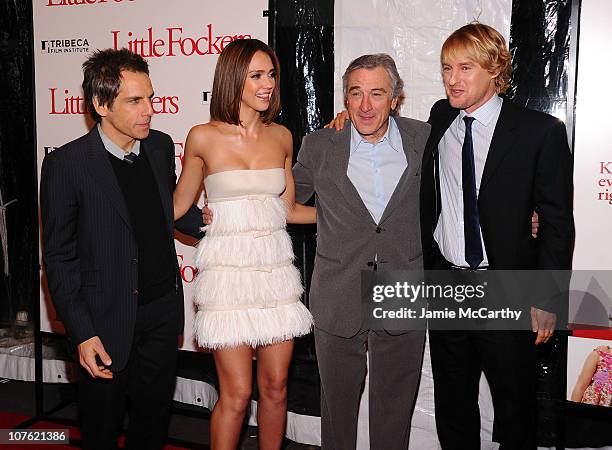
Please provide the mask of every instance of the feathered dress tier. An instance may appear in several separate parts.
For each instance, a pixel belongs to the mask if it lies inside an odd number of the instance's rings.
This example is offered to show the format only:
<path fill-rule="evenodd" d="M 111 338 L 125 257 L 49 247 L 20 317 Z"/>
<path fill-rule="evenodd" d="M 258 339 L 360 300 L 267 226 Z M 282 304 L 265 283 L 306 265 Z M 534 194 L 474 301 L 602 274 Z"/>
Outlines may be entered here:
<path fill-rule="evenodd" d="M 312 316 L 300 300 L 303 290 L 299 272 L 293 264 L 294 255 L 290 238 L 286 231 L 286 210 L 284 202 L 279 196 L 285 190 L 285 171 L 281 168 L 255 170 L 230 170 L 209 175 L 205 180 L 209 206 L 213 213 L 213 221 L 206 229 L 206 234 L 199 244 L 196 256 L 198 273 L 195 284 L 195 302 L 197 309 L 193 332 L 201 347 L 214 349 L 244 345 L 255 347 L 279 342 L 309 333 L 312 327 Z"/>

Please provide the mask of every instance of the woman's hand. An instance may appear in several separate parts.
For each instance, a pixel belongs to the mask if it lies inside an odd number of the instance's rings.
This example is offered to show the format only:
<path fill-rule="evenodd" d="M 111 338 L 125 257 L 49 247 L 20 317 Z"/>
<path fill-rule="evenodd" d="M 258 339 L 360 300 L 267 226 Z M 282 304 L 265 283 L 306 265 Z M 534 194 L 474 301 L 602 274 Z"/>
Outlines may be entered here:
<path fill-rule="evenodd" d="M 212 223 L 213 219 L 213 212 L 209 208 L 207 203 L 202 210 L 202 215 L 203 221 L 205 225 L 209 225 Z"/>

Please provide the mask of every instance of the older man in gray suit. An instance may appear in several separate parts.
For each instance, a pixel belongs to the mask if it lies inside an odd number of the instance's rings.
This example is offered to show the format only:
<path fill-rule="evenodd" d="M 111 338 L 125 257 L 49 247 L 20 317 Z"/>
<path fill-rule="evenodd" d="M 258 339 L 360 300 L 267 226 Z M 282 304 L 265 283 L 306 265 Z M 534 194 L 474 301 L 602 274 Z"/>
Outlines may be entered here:
<path fill-rule="evenodd" d="M 407 449 L 413 408 L 421 370 L 424 331 L 392 332 L 368 329 L 362 317 L 360 282 L 361 271 L 417 270 L 423 268 L 419 216 L 419 190 L 422 153 L 429 134 L 429 124 L 397 116 L 403 93 L 403 83 L 392 58 L 386 54 L 363 55 L 351 62 L 343 77 L 344 97 L 350 120 L 339 134 L 330 129 L 317 131 L 305 137 L 294 168 L 297 201 L 304 202 L 315 194 L 317 213 L 317 248 L 310 292 L 310 306 L 315 319 L 315 340 L 321 383 L 322 448 L 345 450 L 356 447 L 358 409 L 366 371 L 366 353 L 369 358 L 369 404 L 370 448 L 375 449 Z"/>

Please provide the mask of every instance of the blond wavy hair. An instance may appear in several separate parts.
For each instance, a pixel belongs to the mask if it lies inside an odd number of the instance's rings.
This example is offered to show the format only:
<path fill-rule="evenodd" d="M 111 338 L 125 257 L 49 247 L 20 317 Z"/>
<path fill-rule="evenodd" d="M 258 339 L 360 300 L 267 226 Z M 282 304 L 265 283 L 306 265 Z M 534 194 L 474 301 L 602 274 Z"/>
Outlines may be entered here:
<path fill-rule="evenodd" d="M 503 36 L 496 30 L 490 26 L 475 22 L 464 26 L 453 32 L 444 43 L 441 50 L 440 60 L 442 65 L 446 64 L 449 60 L 456 59 L 458 52 L 465 52 L 469 58 L 491 73 L 497 73 L 495 84 L 497 93 L 504 93 L 508 88 L 512 73 L 511 56 Z"/>

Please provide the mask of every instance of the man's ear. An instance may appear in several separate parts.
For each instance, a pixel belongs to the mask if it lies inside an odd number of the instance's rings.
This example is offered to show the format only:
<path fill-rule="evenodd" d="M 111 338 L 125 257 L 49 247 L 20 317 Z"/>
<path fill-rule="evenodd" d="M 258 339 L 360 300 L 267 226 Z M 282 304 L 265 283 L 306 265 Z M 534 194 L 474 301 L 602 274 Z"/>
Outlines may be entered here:
<path fill-rule="evenodd" d="M 500 70 L 490 70 L 488 71 L 492 79 L 496 79 L 500 74 L 501 73 Z"/>
<path fill-rule="evenodd" d="M 392 99 L 391 106 L 391 111 L 394 111 L 396 108 L 398 104 L 399 99 L 400 98 L 396 97 Z"/>
<path fill-rule="evenodd" d="M 101 105 L 97 96 L 93 96 L 95 97 L 92 100 L 93 106 L 96 111 L 101 117 L 105 117 L 108 113 L 110 108 L 106 105 Z"/>

